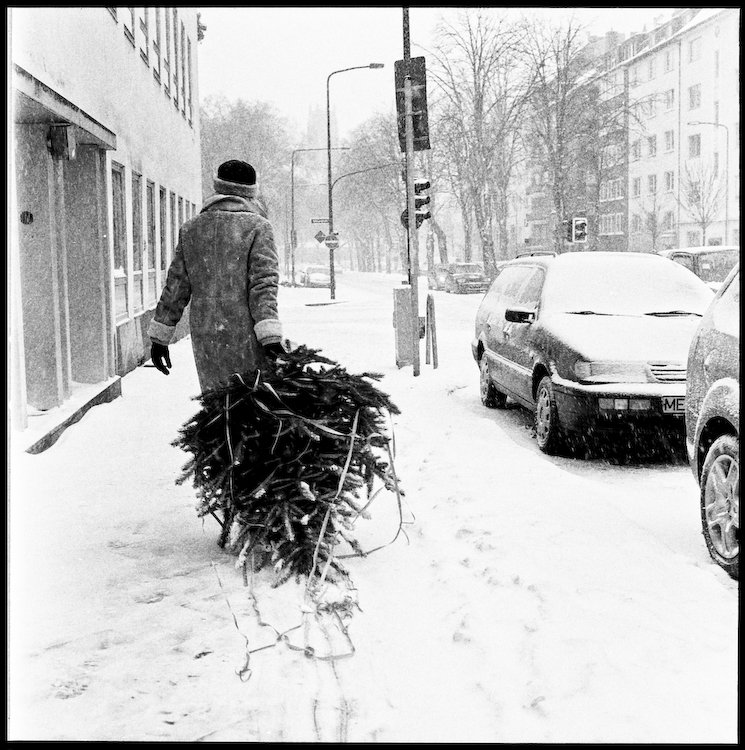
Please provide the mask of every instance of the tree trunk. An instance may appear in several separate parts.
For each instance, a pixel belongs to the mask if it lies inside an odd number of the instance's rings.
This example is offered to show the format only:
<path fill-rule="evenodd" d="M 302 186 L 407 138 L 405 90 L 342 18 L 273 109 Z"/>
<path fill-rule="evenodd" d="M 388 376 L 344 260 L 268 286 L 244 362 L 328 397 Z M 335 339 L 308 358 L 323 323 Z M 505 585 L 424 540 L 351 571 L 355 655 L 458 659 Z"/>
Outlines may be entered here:
<path fill-rule="evenodd" d="M 433 216 L 430 220 L 432 229 L 437 238 L 437 243 L 439 250 L 440 263 L 448 263 L 448 257 L 447 236 Z M 428 244 L 431 236 L 433 244 L 433 257 L 434 255 L 434 238 L 431 231 L 428 235 Z"/>

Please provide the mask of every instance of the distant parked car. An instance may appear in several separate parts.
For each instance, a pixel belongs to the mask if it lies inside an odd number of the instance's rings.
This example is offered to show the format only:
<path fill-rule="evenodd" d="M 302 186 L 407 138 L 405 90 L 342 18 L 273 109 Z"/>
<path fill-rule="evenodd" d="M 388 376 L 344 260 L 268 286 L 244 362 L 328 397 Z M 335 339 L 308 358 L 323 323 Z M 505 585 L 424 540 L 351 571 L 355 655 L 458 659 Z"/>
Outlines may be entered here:
<path fill-rule="evenodd" d="M 552 256 L 536 256 L 514 259 L 506 264 L 482 300 L 476 316 L 472 353 L 479 366 L 481 401 L 490 408 L 505 407 L 507 396 L 534 412 L 537 444 L 546 453 L 559 453 L 577 436 L 618 436 L 624 433 L 665 432 L 683 443 L 686 360 L 692 336 L 715 293 L 687 269 L 653 254 L 614 252 L 574 252 Z"/>
<path fill-rule="evenodd" d="M 733 267 L 739 262 L 740 252 L 739 246 L 702 246 L 685 248 L 662 250 L 659 254 L 683 265 L 708 284 L 716 292 Z"/>
<path fill-rule="evenodd" d="M 739 412 L 740 390 L 740 278 L 738 263 L 726 279 L 700 323 L 691 343 L 687 367 L 687 387 L 685 405 L 686 445 L 689 462 L 700 489 L 700 509 L 704 538 L 712 559 L 734 578 L 739 578 Z"/>
<path fill-rule="evenodd" d="M 439 264 L 435 266 L 434 273 L 429 275 L 429 289 L 442 290 L 453 293 L 467 293 L 484 292 L 488 289 L 490 282 L 481 265 L 477 263 L 465 262 L 458 262 L 447 264 Z"/>
<path fill-rule="evenodd" d="M 320 265 L 311 265 L 306 267 L 300 272 L 299 281 L 300 285 L 308 287 L 330 287 L 330 268 Z"/>

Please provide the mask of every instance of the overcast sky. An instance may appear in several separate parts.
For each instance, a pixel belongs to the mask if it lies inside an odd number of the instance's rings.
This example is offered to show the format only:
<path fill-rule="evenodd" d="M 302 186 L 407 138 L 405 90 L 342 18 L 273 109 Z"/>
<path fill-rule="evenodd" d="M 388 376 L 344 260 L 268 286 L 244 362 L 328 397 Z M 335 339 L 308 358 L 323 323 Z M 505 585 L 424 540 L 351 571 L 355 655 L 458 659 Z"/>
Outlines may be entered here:
<path fill-rule="evenodd" d="M 393 111 L 394 104 L 394 61 L 403 58 L 403 7 L 265 7 L 223 6 L 201 8 L 202 21 L 207 27 L 204 40 L 199 44 L 199 68 L 200 98 L 223 93 L 229 99 L 270 102 L 295 125 L 298 134 L 304 132 L 310 108 L 318 107 L 325 113 L 327 77 L 334 71 L 375 62 L 384 63 L 385 68 L 356 70 L 334 75 L 330 81 L 331 103 L 341 135 L 347 136 L 352 129 L 377 112 Z M 511 9 L 555 18 L 575 11 L 596 35 L 612 29 L 625 33 L 653 28 L 655 16 L 670 16 L 671 8 L 585 8 L 524 7 Z M 462 8 L 446 7 L 410 7 L 411 55 L 425 55 L 432 44 L 432 32 L 440 17 L 453 18 Z"/>

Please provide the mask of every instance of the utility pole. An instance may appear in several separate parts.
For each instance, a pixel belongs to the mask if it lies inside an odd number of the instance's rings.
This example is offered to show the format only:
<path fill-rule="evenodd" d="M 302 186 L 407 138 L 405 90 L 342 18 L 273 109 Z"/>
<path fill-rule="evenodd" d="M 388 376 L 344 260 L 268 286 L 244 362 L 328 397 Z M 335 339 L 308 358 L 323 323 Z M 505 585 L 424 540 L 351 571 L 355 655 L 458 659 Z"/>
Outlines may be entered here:
<path fill-rule="evenodd" d="M 411 60 L 409 21 L 409 7 L 403 7 L 403 57 L 406 74 L 404 81 L 405 121 L 405 145 L 406 185 L 408 224 L 409 267 L 411 314 L 413 318 L 413 375 L 417 377 L 420 373 L 419 324 L 418 303 L 419 253 L 418 232 L 415 204 L 414 175 L 414 141 L 412 95 L 410 68 Z"/>

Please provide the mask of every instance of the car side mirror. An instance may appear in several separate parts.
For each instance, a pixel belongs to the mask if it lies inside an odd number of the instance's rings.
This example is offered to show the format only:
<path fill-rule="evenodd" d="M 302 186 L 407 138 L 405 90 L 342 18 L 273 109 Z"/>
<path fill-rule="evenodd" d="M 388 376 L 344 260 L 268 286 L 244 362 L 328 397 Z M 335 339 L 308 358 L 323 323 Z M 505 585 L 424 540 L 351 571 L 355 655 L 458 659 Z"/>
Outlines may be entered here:
<path fill-rule="evenodd" d="M 535 310 L 520 308 L 508 308 L 505 312 L 505 318 L 507 322 L 522 323 L 532 323 L 535 319 Z"/>

